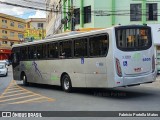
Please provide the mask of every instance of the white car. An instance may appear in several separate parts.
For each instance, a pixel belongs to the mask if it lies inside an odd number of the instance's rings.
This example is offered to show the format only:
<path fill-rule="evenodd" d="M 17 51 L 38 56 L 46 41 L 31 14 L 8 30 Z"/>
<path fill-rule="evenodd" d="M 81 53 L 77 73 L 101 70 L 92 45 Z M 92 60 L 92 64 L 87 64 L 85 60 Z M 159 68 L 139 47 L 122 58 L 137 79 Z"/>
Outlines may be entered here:
<path fill-rule="evenodd" d="M 7 65 L 6 61 L 4 60 L 0 60 L 0 64 L 4 64 Z"/>
<path fill-rule="evenodd" d="M 8 69 L 5 64 L 0 64 L 0 76 L 7 76 L 8 74 Z"/>

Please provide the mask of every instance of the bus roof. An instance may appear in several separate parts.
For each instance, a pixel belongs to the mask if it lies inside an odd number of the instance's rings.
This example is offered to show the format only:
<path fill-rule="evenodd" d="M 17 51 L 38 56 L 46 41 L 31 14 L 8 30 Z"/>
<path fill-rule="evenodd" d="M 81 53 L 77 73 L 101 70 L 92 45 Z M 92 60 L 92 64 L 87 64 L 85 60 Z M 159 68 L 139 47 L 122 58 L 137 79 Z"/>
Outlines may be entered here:
<path fill-rule="evenodd" d="M 53 35 L 51 35 L 42 40 L 38 40 L 33 42 L 29 42 L 20 44 L 13 45 L 12 48 L 17 47 L 31 45 L 38 44 L 42 43 L 53 42 L 58 40 L 59 41 L 63 39 L 67 39 L 65 40 L 72 38 L 79 37 L 88 36 L 86 35 L 91 35 L 95 34 L 102 33 L 106 32 L 106 30 L 110 30 L 116 28 L 121 28 L 132 27 L 130 26 L 135 27 L 144 27 L 144 25 L 127 25 L 123 26 L 119 25 L 117 26 L 113 26 L 109 28 L 105 28 L 103 29 L 90 31 L 88 32 L 74 31 L 66 33 L 59 34 Z M 147 25 L 146 27 L 148 27 Z"/>
<path fill-rule="evenodd" d="M 29 42 L 20 44 L 13 45 L 12 48 L 17 47 L 31 45 L 43 43 L 51 42 L 54 41 L 52 42 L 59 40 L 59 41 L 63 39 L 67 39 L 66 40 L 71 38 L 80 37 L 86 36 L 89 35 L 93 35 L 93 33 L 95 34 L 102 33 L 103 33 L 107 30 L 112 28 L 106 28 L 108 29 L 96 30 L 88 32 L 84 32 L 74 31 L 68 33 L 64 33 L 55 35 L 50 35 L 52 36 L 46 37 L 46 38 L 42 40 L 38 40 L 33 42 Z"/>

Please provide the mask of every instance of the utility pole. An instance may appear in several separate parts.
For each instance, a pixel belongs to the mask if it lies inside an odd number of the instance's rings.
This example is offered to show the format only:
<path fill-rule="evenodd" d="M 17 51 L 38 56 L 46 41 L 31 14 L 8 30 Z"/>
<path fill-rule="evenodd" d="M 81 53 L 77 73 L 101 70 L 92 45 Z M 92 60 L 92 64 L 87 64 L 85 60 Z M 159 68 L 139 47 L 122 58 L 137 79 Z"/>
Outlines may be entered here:
<path fill-rule="evenodd" d="M 71 0 L 71 5 L 70 9 L 71 15 L 71 31 L 74 31 L 75 29 L 75 22 L 74 11 L 73 0 Z"/>

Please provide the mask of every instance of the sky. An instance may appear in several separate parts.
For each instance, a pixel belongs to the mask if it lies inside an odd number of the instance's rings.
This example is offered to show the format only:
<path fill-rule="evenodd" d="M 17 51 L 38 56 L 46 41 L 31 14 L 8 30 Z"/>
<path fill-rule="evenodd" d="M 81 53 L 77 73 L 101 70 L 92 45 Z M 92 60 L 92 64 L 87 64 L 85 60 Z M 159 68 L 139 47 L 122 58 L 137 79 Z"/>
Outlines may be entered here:
<path fill-rule="evenodd" d="M 45 18 L 46 16 L 46 12 L 44 11 L 30 9 L 24 8 L 13 6 L 2 4 L 0 3 L 0 13 L 2 13 L 10 15 L 21 18 L 25 19 L 32 18 Z M 44 9 L 46 8 L 45 5 L 45 0 L 0 0 L 0 2 L 5 2 L 16 4 L 23 5 L 23 6 L 27 6 L 31 7 Z"/>

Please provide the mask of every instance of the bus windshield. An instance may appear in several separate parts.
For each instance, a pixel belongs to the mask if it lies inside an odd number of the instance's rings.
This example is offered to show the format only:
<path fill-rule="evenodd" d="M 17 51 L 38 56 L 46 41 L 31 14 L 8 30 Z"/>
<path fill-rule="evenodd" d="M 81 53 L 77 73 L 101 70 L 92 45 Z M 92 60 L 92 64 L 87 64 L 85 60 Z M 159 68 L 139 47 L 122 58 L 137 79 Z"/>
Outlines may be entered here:
<path fill-rule="evenodd" d="M 141 50 L 145 50 L 151 47 L 152 43 L 151 36 L 151 29 L 148 27 L 140 27 L 138 28 L 116 28 L 116 38 L 117 48 L 123 51 L 132 51 Z"/>

